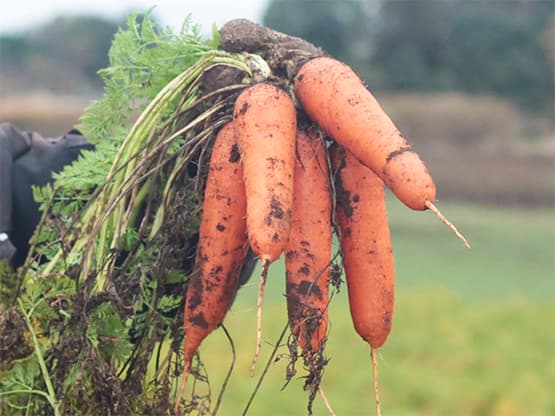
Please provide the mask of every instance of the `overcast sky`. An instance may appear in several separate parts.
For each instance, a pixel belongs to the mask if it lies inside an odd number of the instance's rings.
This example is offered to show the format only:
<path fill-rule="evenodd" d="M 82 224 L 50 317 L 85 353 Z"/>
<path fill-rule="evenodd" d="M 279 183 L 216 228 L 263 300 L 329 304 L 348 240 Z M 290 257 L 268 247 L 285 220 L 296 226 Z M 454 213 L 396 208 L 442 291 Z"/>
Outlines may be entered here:
<path fill-rule="evenodd" d="M 204 32 L 210 32 L 213 22 L 220 26 L 230 19 L 241 17 L 260 22 L 268 0 L 126 0 L 8 0 L 2 2 L 0 17 L 0 34 L 24 32 L 35 26 L 45 23 L 60 15 L 73 15 L 92 14 L 118 18 L 126 15 L 130 11 L 147 11 L 150 7 L 155 6 L 154 16 L 164 25 L 171 25 L 175 30 L 179 29 L 183 20 L 187 14 L 192 13 L 193 22 L 201 24 Z"/>

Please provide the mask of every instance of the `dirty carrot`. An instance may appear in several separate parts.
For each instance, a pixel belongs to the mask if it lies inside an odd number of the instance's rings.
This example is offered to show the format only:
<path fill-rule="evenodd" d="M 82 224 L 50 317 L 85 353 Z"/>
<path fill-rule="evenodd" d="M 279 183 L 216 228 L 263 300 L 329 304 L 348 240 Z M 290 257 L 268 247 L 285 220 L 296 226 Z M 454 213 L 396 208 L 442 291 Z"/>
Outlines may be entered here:
<path fill-rule="evenodd" d="M 291 227 L 285 256 L 286 276 L 286 292 L 289 323 L 292 335 L 301 347 L 305 365 L 310 373 L 306 379 L 305 390 L 310 390 L 309 409 L 310 414 L 313 399 L 318 391 L 329 410 L 329 403 L 320 385 L 324 363 L 323 352 L 327 332 L 332 231 L 331 224 L 331 199 L 328 168 L 325 145 L 314 129 L 300 130 L 297 135 L 294 188 Z"/>
<path fill-rule="evenodd" d="M 269 264 L 278 258 L 284 250 L 289 235 L 293 189 L 294 159 L 296 130 L 296 111 L 291 97 L 284 91 L 268 83 L 258 83 L 244 90 L 237 99 L 234 108 L 234 124 L 242 160 L 247 201 L 247 228 L 250 247 L 263 262 L 263 271 L 260 281 L 258 298 L 257 339 L 252 371 L 253 374 L 261 343 L 261 308 L 266 278 Z"/>
<path fill-rule="evenodd" d="M 339 238 L 343 255 L 343 260 L 348 291 L 351 316 L 356 332 L 375 350 L 384 344 L 391 330 L 394 306 L 394 263 L 382 180 L 369 169 L 364 166 L 349 152 L 335 143 L 330 154 L 335 175 L 336 207 L 336 217 L 339 229 Z M 376 403 L 379 411 L 379 396 L 375 387 Z M 373 360 L 374 375 L 377 375 L 376 360 Z"/>
<path fill-rule="evenodd" d="M 221 129 L 216 138 L 211 155 L 203 206 L 195 268 L 188 285 L 185 302 L 184 321 L 185 334 L 184 349 L 184 371 L 181 385 L 176 403 L 176 412 L 179 408 L 181 399 L 190 370 L 193 357 L 201 343 L 223 320 L 232 303 L 237 291 L 238 279 L 248 248 L 245 214 L 246 210 L 246 198 L 243 183 L 243 174 L 233 126 L 231 121 Z"/>
<path fill-rule="evenodd" d="M 285 255 L 286 275 L 286 290 L 288 313 L 291 330 L 309 361 L 313 359 L 315 354 L 321 351 L 327 330 L 327 309 L 329 298 L 328 293 L 331 253 L 331 201 L 328 168 L 324 144 L 316 133 L 299 130 L 297 137 L 296 161 L 295 165 L 293 206 L 290 233 Z"/>
<path fill-rule="evenodd" d="M 356 156 L 363 164 L 371 169 L 378 175 L 403 203 L 413 209 L 426 210 L 425 201 L 434 201 L 436 192 L 434 183 L 426 167 L 401 134 L 362 81 L 349 66 L 332 58 L 322 57 L 311 60 L 303 65 L 295 78 L 295 94 L 310 117 L 331 136 Z"/>
<path fill-rule="evenodd" d="M 302 66 L 295 78 L 294 93 L 310 117 L 333 138 L 348 149 L 363 164 L 374 171 L 401 201 L 411 209 L 420 210 L 429 209 L 454 231 L 467 248 L 471 248 L 466 240 L 450 222 L 446 221 L 434 204 L 436 197 L 436 188 L 431 175 L 419 156 L 405 139 L 374 97 L 353 70 L 345 64 L 329 57 L 320 57 L 311 60 Z"/>
<path fill-rule="evenodd" d="M 340 232 L 339 238 L 342 250 L 352 318 L 357 332 L 374 348 L 380 347 L 385 341 L 391 329 L 394 302 L 394 263 L 384 193 L 383 182 L 372 171 L 361 164 L 350 152 L 338 145 L 334 145 L 331 150 L 331 159 L 335 172 L 336 216 Z"/>

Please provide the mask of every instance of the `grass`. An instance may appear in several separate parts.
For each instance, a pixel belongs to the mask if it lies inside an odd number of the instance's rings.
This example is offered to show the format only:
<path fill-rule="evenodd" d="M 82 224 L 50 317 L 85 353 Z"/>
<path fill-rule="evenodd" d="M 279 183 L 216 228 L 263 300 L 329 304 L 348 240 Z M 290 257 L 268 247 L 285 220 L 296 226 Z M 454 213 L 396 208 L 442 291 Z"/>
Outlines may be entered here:
<path fill-rule="evenodd" d="M 459 226 L 474 247 L 467 251 L 445 227 L 429 214 L 411 212 L 391 199 L 389 204 L 397 272 L 397 296 L 394 329 L 386 345 L 379 351 L 380 383 L 384 415 L 493 415 L 498 416 L 555 414 L 555 399 L 550 388 L 555 384 L 555 268 L 553 252 L 555 245 L 555 212 L 549 209 L 523 210 L 439 204 L 445 214 Z M 286 322 L 282 262 L 272 266 L 265 299 L 263 336 L 265 340 L 255 379 L 248 377 L 255 341 L 256 276 L 241 292 L 225 322 L 237 349 L 237 361 L 220 410 L 219 415 L 240 415 L 243 410 Z M 344 289 L 330 303 L 330 329 L 327 353 L 330 359 L 322 385 L 337 415 L 375 415 L 373 398 L 369 348 L 353 331 Z M 283 390 L 287 360 L 285 347 L 279 347 L 277 361 L 272 364 L 249 410 L 249 415 L 306 415 L 307 393 L 303 391 L 302 367 L 295 379 Z M 201 349 L 201 357 L 207 366 L 215 398 L 231 360 L 231 350 L 223 332 L 218 330 L 206 340 Z M 326 416 L 327 412 L 317 396 L 313 414 Z"/>

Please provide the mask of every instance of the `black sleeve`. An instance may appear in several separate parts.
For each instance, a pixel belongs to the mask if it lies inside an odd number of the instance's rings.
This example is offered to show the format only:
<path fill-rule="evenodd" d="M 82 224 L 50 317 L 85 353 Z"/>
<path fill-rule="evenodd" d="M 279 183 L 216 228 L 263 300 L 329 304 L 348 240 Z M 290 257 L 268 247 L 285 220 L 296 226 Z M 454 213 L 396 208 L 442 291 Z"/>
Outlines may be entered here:
<path fill-rule="evenodd" d="M 26 132 L 22 132 L 9 123 L 0 123 L 0 232 L 11 232 L 12 204 L 12 164 L 14 160 L 29 150 L 31 143 L 31 135 Z"/>

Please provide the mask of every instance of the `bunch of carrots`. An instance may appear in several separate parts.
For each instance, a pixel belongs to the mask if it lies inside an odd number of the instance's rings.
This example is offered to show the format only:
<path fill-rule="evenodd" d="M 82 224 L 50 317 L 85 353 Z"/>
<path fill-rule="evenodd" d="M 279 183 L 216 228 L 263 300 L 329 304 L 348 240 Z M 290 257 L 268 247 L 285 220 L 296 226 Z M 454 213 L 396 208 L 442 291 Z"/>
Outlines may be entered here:
<path fill-rule="evenodd" d="M 468 244 L 452 224 L 445 219 L 434 205 L 436 194 L 435 185 L 425 165 L 351 68 L 329 57 L 317 57 L 304 63 L 294 78 L 292 94 L 268 82 L 259 82 L 243 90 L 234 104 L 233 118 L 218 132 L 213 146 L 206 185 L 196 262 L 197 272 L 190 279 L 185 302 L 184 374 L 176 406 L 178 410 L 194 355 L 202 342 L 222 322 L 236 295 L 240 270 L 250 246 L 264 265 L 259 287 L 257 338 L 253 369 L 260 349 L 263 292 L 269 265 L 284 254 L 286 265 L 286 292 L 290 329 L 301 348 L 306 362 L 315 367 L 327 334 L 328 289 L 330 277 L 332 232 L 336 233 L 340 244 L 348 289 L 350 310 L 355 330 L 371 346 L 377 407 L 379 413 L 379 397 L 377 393 L 376 350 L 384 344 L 391 330 L 394 306 L 394 263 L 384 195 L 384 183 L 408 207 L 415 210 L 432 210 Z"/>

